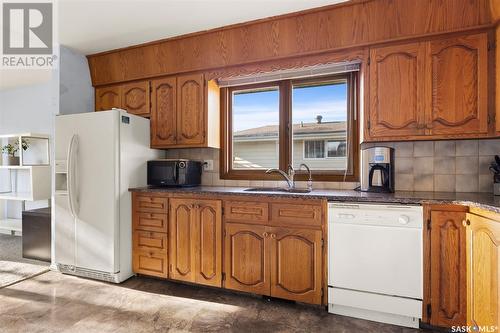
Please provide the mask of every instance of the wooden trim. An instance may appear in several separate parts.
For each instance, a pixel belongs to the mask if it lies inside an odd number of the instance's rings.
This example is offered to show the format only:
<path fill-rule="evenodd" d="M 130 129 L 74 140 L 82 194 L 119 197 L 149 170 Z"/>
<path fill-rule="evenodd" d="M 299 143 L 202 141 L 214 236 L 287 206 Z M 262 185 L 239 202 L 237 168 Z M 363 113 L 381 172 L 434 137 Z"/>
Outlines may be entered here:
<path fill-rule="evenodd" d="M 312 178 L 316 181 L 359 181 L 359 97 L 359 75 L 354 72 L 296 80 L 286 80 L 231 87 L 221 89 L 221 131 L 220 178 L 231 180 L 282 180 L 282 177 L 276 174 L 267 174 L 262 170 L 238 170 L 232 168 L 232 105 L 230 101 L 233 91 L 278 86 L 280 91 L 279 114 L 280 121 L 279 128 L 279 169 L 287 171 L 288 165 L 292 163 L 293 138 L 291 132 L 293 125 L 291 95 L 293 84 L 300 84 L 330 81 L 338 79 L 347 80 L 348 86 L 347 98 L 348 120 L 348 155 L 353 157 L 348 159 L 349 165 L 346 173 L 326 170 L 317 170 L 312 172 Z M 304 171 L 297 171 L 295 181 L 304 181 L 308 179 L 308 174 Z"/>
<path fill-rule="evenodd" d="M 184 73 L 222 69 L 237 65 L 249 65 L 270 60 L 275 61 L 285 59 L 365 47 L 380 43 L 394 42 L 449 33 L 470 31 L 476 29 L 493 28 L 497 21 L 494 14 L 495 8 L 491 6 L 491 0 L 480 0 L 469 2 L 450 0 L 431 0 L 423 3 L 404 0 L 359 0 L 297 12 L 170 38 L 114 50 L 88 55 L 93 85 L 97 86 L 112 83 Z"/>

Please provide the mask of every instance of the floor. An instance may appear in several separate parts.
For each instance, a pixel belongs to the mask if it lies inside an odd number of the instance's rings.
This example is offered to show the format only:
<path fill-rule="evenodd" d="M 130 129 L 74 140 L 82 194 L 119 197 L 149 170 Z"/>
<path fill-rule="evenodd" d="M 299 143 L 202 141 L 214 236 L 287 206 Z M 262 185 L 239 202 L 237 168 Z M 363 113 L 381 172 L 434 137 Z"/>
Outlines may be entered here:
<path fill-rule="evenodd" d="M 39 265 L 47 266 L 51 265 L 47 262 L 41 261 L 36 260 L 26 259 L 22 257 L 22 237 L 4 234 L 0 234 L 0 260 L 9 261 L 13 261 L 18 262 Z"/>
<path fill-rule="evenodd" d="M 48 271 L 50 263 L 36 260 L 25 259 L 22 255 L 22 237 L 0 234 L 0 288 L 1 288 Z"/>
<path fill-rule="evenodd" d="M 241 294 L 223 290 L 182 284 L 135 276 L 119 286 L 65 275 L 51 271 L 0 290 L 0 325 L 2 333 L 19 332 L 91 332 L 132 332 L 137 333 L 152 332 L 281 332 L 386 333 L 412 333 L 424 331 L 410 329 L 328 314 L 323 308 L 290 302 L 275 300 L 269 301 L 255 295 Z"/>

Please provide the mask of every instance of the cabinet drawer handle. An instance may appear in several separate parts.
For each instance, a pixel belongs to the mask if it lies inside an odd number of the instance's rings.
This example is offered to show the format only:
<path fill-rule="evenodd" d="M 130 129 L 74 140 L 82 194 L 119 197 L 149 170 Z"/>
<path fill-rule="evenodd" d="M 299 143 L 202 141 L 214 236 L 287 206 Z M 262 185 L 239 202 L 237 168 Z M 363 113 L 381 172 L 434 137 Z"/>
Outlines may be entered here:
<path fill-rule="evenodd" d="M 263 237 L 267 238 L 269 235 L 267 232 L 264 232 L 263 235 Z"/>

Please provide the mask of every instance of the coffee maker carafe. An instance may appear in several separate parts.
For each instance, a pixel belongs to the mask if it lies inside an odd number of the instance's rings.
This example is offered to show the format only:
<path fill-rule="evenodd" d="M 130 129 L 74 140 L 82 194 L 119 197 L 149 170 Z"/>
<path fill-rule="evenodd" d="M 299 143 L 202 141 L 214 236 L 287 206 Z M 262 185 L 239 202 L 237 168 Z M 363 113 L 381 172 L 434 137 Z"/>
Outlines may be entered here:
<path fill-rule="evenodd" d="M 394 192 L 394 149 L 387 147 L 374 147 L 370 148 L 364 149 L 361 152 L 361 185 L 360 187 L 361 191 L 376 192 Z"/>

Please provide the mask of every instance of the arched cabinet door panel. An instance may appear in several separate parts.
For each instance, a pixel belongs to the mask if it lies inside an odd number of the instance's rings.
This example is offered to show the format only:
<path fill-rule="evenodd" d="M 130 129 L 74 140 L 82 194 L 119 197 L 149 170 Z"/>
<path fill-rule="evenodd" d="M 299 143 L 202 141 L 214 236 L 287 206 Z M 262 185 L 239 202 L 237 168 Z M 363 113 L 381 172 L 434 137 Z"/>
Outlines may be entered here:
<path fill-rule="evenodd" d="M 170 253 L 170 278 L 179 280 L 193 282 L 195 281 L 195 264 L 194 241 L 193 235 L 194 221 L 195 216 L 193 212 L 194 207 L 190 200 L 175 199 L 171 199 L 170 210 L 169 233 Z"/>
<path fill-rule="evenodd" d="M 121 97 L 122 97 L 121 90 L 121 86 L 117 85 L 113 86 L 99 87 L 95 88 L 95 105 L 96 111 L 101 111 L 110 110 L 113 108 L 121 108 L 122 104 Z"/>
<path fill-rule="evenodd" d="M 271 271 L 271 295 L 274 296 L 304 302 L 319 304 L 321 303 L 322 291 L 321 278 L 322 270 L 322 232 L 317 230 L 278 228 L 270 228 Z"/>
<path fill-rule="evenodd" d="M 176 123 L 177 115 L 177 101 L 176 97 L 177 93 L 177 82 L 175 77 L 171 77 L 167 78 L 159 79 L 151 81 L 152 92 L 151 101 L 152 101 L 151 116 L 151 143 L 152 147 L 162 148 L 162 147 L 176 144 L 177 127 Z"/>
<path fill-rule="evenodd" d="M 467 275 L 467 288 L 468 296 L 467 300 L 468 304 L 467 325 L 483 327 L 500 327 L 500 309 L 499 305 L 500 295 L 499 281 L 500 273 L 500 220 L 495 220 L 469 213 L 467 215 Z"/>
<path fill-rule="evenodd" d="M 431 251 L 430 262 L 430 302 L 432 310 L 429 320 L 431 325 L 441 327 L 464 326 L 466 322 L 466 257 L 465 240 L 466 234 L 462 222 L 465 218 L 465 211 L 432 210 L 430 213 L 431 222 L 430 235 L 430 247 Z"/>
<path fill-rule="evenodd" d="M 183 145 L 196 144 L 203 144 L 205 137 L 205 126 L 206 116 L 204 110 L 204 79 L 203 75 L 187 75 L 185 76 L 179 76 L 177 80 L 177 106 L 178 110 L 177 117 L 177 129 L 178 143 Z"/>
<path fill-rule="evenodd" d="M 487 34 L 480 34 L 430 42 L 430 68 L 429 72 L 430 102 L 429 118 L 427 127 L 432 135 L 457 134 L 488 134 L 488 69 Z"/>
<path fill-rule="evenodd" d="M 129 113 L 141 116 L 150 117 L 150 85 L 149 81 L 140 81 L 138 82 L 134 82 L 123 85 L 121 89 L 122 97 L 122 108 L 126 110 Z"/>
<path fill-rule="evenodd" d="M 425 46 L 419 43 L 412 44 L 375 48 L 370 50 L 369 96 L 370 104 L 366 127 L 371 138 L 384 137 L 402 137 L 425 135 L 424 96 L 425 50 Z"/>
<path fill-rule="evenodd" d="M 196 279 L 196 283 L 221 287 L 222 281 L 222 208 L 221 201 L 217 200 L 197 200 L 195 204 L 196 214 L 196 242 L 195 246 L 196 250 L 196 265 L 195 269 Z"/>
<path fill-rule="evenodd" d="M 261 225 L 243 224 L 227 223 L 225 226 L 225 246 L 224 250 L 225 266 L 225 272 L 226 276 L 225 283 L 225 288 L 265 295 L 270 295 L 269 257 L 268 242 L 266 227 Z"/>

